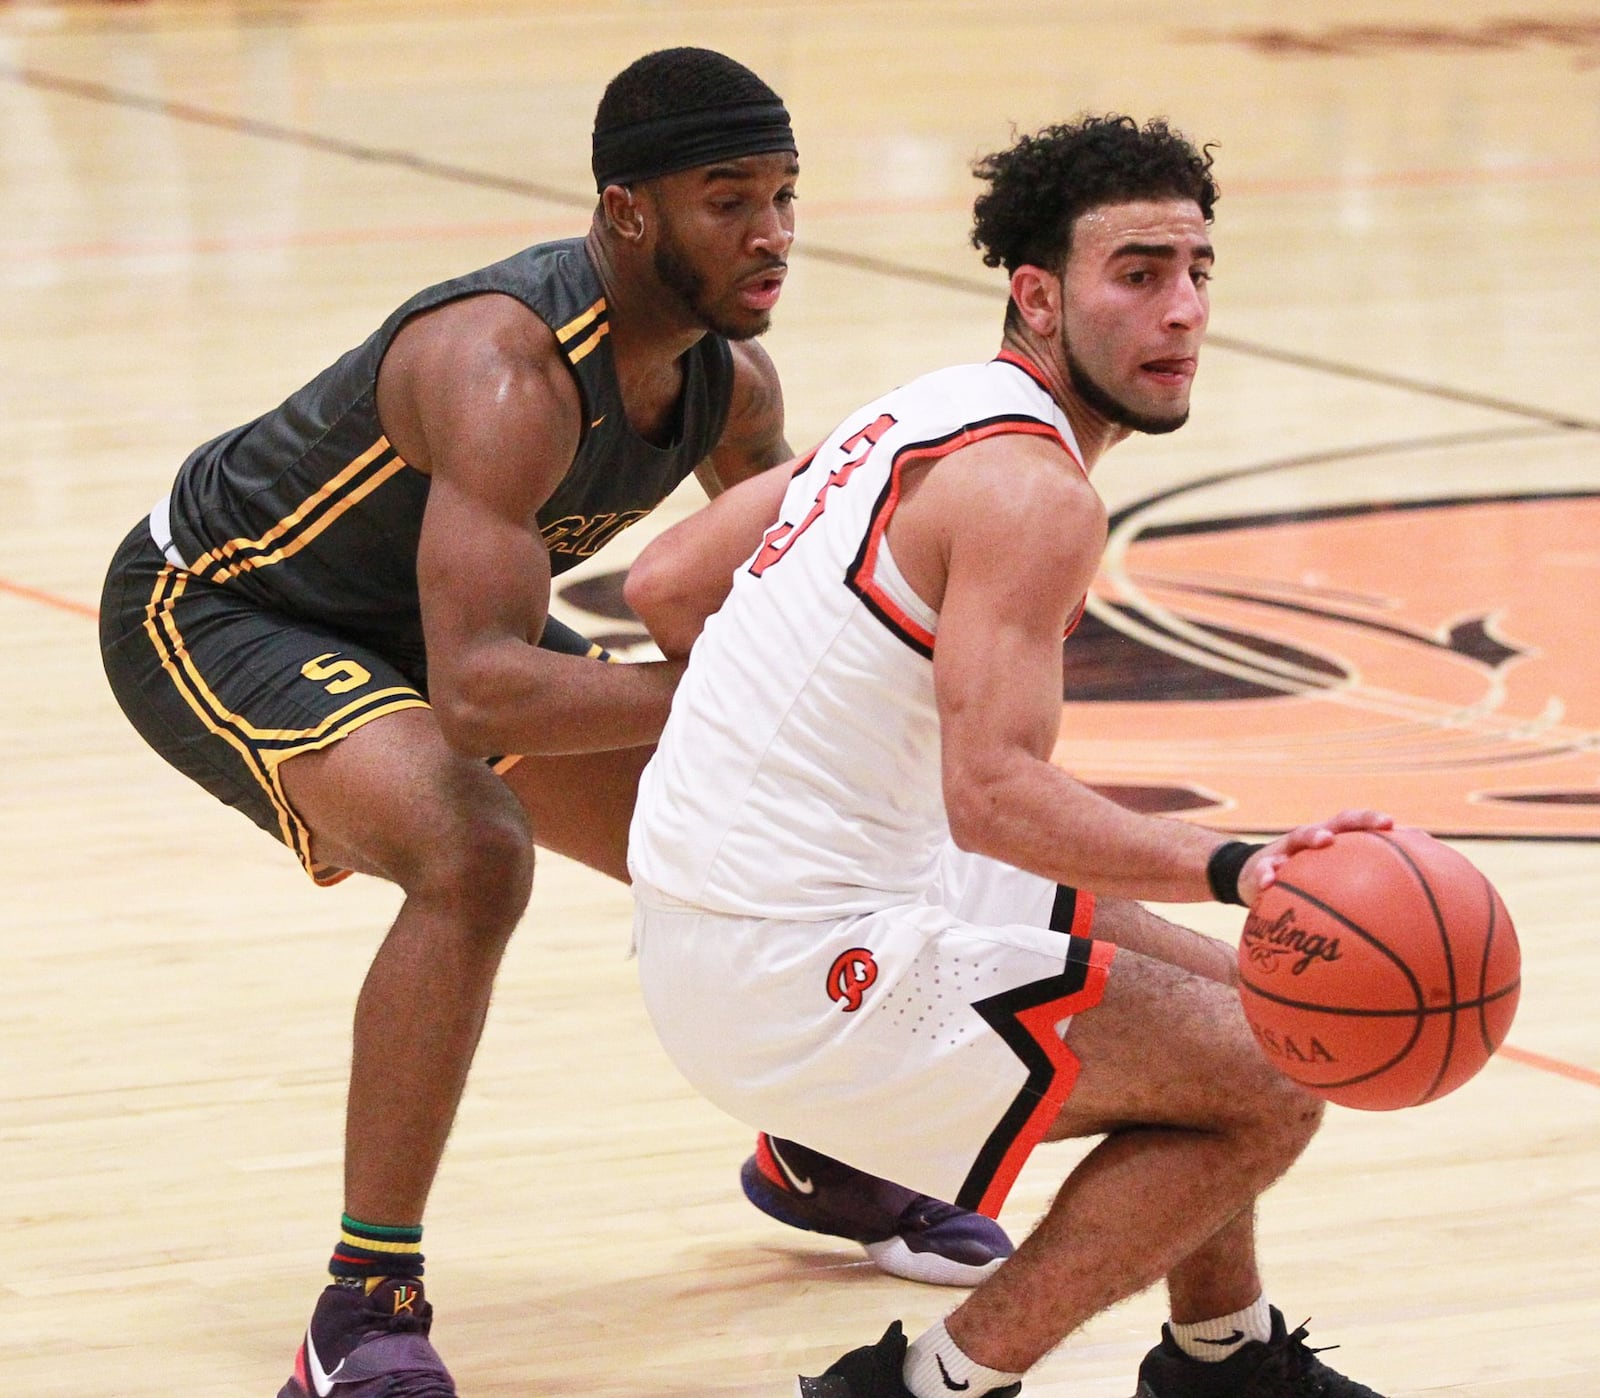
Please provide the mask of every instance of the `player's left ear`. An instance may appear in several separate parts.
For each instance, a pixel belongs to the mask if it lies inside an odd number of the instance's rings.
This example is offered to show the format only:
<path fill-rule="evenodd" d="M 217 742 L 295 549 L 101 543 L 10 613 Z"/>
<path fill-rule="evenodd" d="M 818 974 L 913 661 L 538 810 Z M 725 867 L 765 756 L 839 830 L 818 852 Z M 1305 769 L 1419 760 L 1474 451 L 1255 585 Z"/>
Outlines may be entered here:
<path fill-rule="evenodd" d="M 1054 338 L 1060 327 L 1062 300 L 1061 280 L 1058 275 L 1036 265 L 1022 264 L 1012 273 L 1010 286 L 1011 298 L 1023 320 L 1034 333 L 1046 339 Z"/>

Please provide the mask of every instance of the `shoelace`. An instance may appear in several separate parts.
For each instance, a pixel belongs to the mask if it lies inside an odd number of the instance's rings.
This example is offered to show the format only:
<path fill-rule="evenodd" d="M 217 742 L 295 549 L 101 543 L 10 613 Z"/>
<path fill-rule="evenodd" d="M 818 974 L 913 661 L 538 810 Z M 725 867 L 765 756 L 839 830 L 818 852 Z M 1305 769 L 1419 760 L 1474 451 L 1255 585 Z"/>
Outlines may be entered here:
<path fill-rule="evenodd" d="M 1322 1367 L 1316 1357 L 1320 1353 L 1339 1348 L 1337 1344 L 1313 1347 L 1306 1344 L 1310 1317 L 1288 1334 L 1282 1347 L 1273 1349 L 1260 1372 L 1291 1379 L 1316 1377 L 1316 1370 Z M 1324 1386 L 1319 1383 L 1318 1391 L 1322 1392 Z"/>

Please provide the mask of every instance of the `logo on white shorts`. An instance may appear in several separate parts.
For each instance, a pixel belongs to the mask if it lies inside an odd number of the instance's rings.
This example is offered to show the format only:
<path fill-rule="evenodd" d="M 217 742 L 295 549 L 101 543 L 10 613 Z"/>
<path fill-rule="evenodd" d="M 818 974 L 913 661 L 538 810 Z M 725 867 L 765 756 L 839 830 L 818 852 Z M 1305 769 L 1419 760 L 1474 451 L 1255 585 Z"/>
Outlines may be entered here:
<path fill-rule="evenodd" d="M 878 967 L 872 952 L 865 948 L 856 947 L 841 954 L 834 960 L 828 974 L 828 994 L 831 1000 L 841 1003 L 844 1012 L 849 1013 L 860 1008 L 865 993 L 878 977 Z"/>

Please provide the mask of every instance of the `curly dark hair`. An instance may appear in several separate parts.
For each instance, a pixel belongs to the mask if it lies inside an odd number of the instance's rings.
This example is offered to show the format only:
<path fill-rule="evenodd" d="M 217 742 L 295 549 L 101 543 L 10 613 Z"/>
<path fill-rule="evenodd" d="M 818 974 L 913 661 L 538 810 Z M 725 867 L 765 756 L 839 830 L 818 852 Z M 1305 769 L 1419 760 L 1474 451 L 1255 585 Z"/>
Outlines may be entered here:
<path fill-rule="evenodd" d="M 1141 126 L 1130 116 L 1109 114 L 1087 117 L 1019 137 L 1008 149 L 985 156 L 974 164 L 973 173 L 990 187 L 975 200 L 972 244 L 982 252 L 985 264 L 1011 272 L 1023 264 L 1059 270 L 1070 251 L 1073 224 L 1082 213 L 1110 204 L 1149 199 L 1193 199 L 1209 224 L 1219 192 L 1211 173 L 1211 146 L 1198 148 L 1158 117 Z"/>

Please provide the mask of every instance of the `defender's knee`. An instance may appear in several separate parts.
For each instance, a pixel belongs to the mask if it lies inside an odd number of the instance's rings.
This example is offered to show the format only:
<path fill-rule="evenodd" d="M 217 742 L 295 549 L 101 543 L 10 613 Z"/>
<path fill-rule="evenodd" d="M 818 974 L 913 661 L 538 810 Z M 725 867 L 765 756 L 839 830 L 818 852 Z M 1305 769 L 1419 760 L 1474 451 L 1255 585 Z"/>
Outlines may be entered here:
<path fill-rule="evenodd" d="M 535 857 L 531 834 L 519 809 L 473 811 L 454 820 L 419 860 L 405 884 L 408 897 L 451 910 L 459 924 L 478 935 L 507 939 L 526 909 L 531 894 Z"/>

